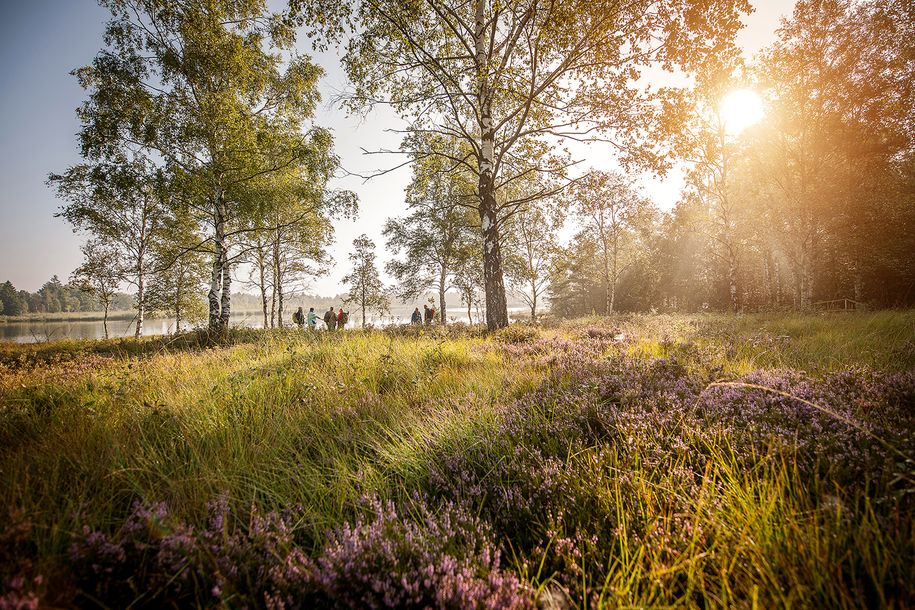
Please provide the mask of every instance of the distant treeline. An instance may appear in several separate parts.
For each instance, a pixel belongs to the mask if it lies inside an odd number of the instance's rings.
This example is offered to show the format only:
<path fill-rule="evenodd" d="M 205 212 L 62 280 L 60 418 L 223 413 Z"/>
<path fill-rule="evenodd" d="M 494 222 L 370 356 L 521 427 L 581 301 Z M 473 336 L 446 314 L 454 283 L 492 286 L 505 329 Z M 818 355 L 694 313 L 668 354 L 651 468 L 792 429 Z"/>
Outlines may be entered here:
<path fill-rule="evenodd" d="M 0 284 L 0 316 L 17 316 L 31 314 L 54 313 L 101 312 L 105 309 L 96 297 L 71 283 L 63 284 L 56 274 L 38 290 L 34 292 L 19 290 L 8 280 Z M 292 306 L 314 307 L 318 310 L 332 306 L 340 307 L 346 295 L 337 295 L 332 297 L 312 295 L 295 295 L 290 298 Z M 247 312 L 261 310 L 260 297 L 245 293 L 237 293 L 233 295 L 237 311 Z M 110 311 L 134 311 L 136 304 L 136 295 L 124 292 L 116 292 Z"/>
<path fill-rule="evenodd" d="M 64 285 L 56 275 L 34 293 L 24 290 L 19 290 L 9 281 L 0 284 L 0 316 L 15 316 L 33 313 L 52 313 L 99 312 L 103 309 L 98 299 L 90 294 L 69 283 Z M 135 299 L 132 295 L 118 291 L 114 296 L 111 307 L 112 311 L 124 311 L 133 309 Z"/>

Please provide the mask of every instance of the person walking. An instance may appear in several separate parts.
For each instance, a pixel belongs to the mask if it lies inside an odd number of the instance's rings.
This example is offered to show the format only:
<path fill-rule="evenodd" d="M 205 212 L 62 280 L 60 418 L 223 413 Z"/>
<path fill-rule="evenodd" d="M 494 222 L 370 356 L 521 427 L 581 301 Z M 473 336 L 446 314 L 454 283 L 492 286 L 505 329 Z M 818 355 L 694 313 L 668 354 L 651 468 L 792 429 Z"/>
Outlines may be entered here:
<path fill-rule="evenodd" d="M 310 330 L 315 330 L 317 321 L 317 315 L 315 311 L 314 312 L 314 307 L 311 307 L 307 315 L 307 323 Z"/>
<path fill-rule="evenodd" d="M 426 325 L 430 324 L 429 323 L 430 317 L 430 310 L 428 306 L 429 305 L 424 304 L 423 320 Z"/>
<path fill-rule="evenodd" d="M 338 312 L 336 317 L 337 329 L 342 330 L 344 329 L 348 316 L 341 307 Z"/>
<path fill-rule="evenodd" d="M 293 320 L 300 330 L 304 327 L 305 319 L 303 309 L 300 305 L 297 310 L 292 316 Z"/>
<path fill-rule="evenodd" d="M 422 325 L 422 315 L 420 312 L 417 306 L 411 316 L 411 325 Z"/>
<path fill-rule="evenodd" d="M 323 320 L 327 326 L 327 330 L 331 331 L 335 330 L 336 322 L 336 317 L 332 306 L 324 313 Z"/>

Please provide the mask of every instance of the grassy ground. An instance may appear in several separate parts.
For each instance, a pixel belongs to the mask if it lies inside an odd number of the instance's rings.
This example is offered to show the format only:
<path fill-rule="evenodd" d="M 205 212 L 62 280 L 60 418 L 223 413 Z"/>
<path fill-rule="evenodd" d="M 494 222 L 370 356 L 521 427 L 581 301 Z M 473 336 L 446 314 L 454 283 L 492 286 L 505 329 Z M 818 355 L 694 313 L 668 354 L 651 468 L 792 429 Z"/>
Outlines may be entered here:
<path fill-rule="evenodd" d="M 905 607 L 915 604 L 915 528 L 913 524 L 915 397 L 915 311 L 830 316 L 631 316 L 558 323 L 535 329 L 518 325 L 492 335 L 468 328 L 329 333 L 239 331 L 215 347 L 199 336 L 0 347 L 0 523 L 9 523 L 0 543 L 0 573 L 6 600 L 103 607 L 186 605 L 301 607 L 524 607 L 551 600 L 577 608 L 680 605 L 688 607 Z"/>

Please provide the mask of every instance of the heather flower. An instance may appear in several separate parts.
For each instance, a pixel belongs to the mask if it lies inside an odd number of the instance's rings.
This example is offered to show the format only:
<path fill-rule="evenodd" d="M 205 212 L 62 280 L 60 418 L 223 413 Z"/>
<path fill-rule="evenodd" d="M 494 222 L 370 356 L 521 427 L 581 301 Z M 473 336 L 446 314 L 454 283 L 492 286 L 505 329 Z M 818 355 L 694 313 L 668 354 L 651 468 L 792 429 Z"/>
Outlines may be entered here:
<path fill-rule="evenodd" d="M 500 552 L 491 540 L 488 527 L 471 513 L 448 503 L 435 511 L 415 496 L 412 517 L 401 517 L 392 503 L 369 499 L 371 519 L 344 525 L 332 534 L 311 569 L 311 576 L 319 592 L 314 600 L 318 606 L 337 608 L 447 608 L 451 609 L 514 608 L 532 608 L 532 596 L 512 573 L 500 570 Z"/>

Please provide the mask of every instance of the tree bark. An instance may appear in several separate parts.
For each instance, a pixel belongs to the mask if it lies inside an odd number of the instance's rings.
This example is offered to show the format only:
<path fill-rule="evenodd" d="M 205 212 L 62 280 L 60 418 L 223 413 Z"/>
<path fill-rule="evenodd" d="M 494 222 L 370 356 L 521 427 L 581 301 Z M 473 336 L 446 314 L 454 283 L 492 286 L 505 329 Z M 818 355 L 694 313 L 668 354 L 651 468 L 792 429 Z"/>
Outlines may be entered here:
<path fill-rule="evenodd" d="M 440 273 L 438 290 L 439 294 L 440 314 L 440 324 L 444 326 L 447 324 L 445 295 L 446 289 L 447 268 L 443 265 Z"/>
<path fill-rule="evenodd" d="M 282 286 L 283 281 L 281 264 L 281 234 L 278 228 L 275 233 L 273 260 L 274 258 L 274 292 L 277 304 L 276 310 L 277 316 L 277 326 L 282 329 L 284 323 L 283 318 L 283 314 L 284 298 Z"/>
<path fill-rule="evenodd" d="M 613 315 L 613 308 L 616 304 L 616 280 L 619 276 L 619 258 L 620 246 L 619 229 L 613 232 L 613 274 L 610 278 L 610 298 L 607 304 L 607 315 Z"/>
<path fill-rule="evenodd" d="M 729 293 L 731 310 L 734 314 L 739 311 L 738 284 L 738 273 L 736 256 L 729 248 L 728 263 L 728 273 Z"/>
<path fill-rule="evenodd" d="M 278 236 L 274 235 L 272 247 L 273 251 L 271 269 L 272 280 L 271 295 L 270 318 L 270 328 L 276 327 L 277 296 L 277 292 L 279 281 L 279 273 L 278 271 L 279 259 L 278 255 L 279 251 Z"/>
<path fill-rule="evenodd" d="M 767 307 L 771 307 L 774 303 L 774 296 L 775 292 L 774 287 L 774 276 L 772 266 L 773 263 L 771 250 L 766 247 L 763 260 L 764 265 L 765 287 L 765 297 Z"/>
<path fill-rule="evenodd" d="M 484 199 L 491 199 L 491 207 L 481 207 L 481 220 L 483 228 L 483 262 L 487 325 L 490 330 L 502 328 L 508 325 L 507 305 L 505 292 L 499 231 L 494 211 L 495 199 L 491 184 L 483 190 L 481 183 L 481 189 Z"/>
<path fill-rule="evenodd" d="M 278 300 L 277 313 L 278 327 L 283 329 L 284 325 L 283 315 L 284 305 L 284 295 L 281 282 L 277 287 L 277 295 Z"/>
<path fill-rule="evenodd" d="M 145 271 L 141 256 L 141 261 L 138 270 L 138 276 L 137 311 L 137 317 L 135 333 L 135 338 L 141 338 L 145 314 Z"/>
<path fill-rule="evenodd" d="M 175 333 L 176 335 L 180 333 L 181 312 L 181 285 L 183 280 L 182 273 L 179 271 L 175 295 L 175 316 L 176 324 Z"/>
<path fill-rule="evenodd" d="M 537 288 L 536 284 L 533 279 L 531 282 L 531 292 L 532 296 L 531 303 L 531 321 L 536 324 L 537 292 Z"/>
<path fill-rule="evenodd" d="M 268 319 L 268 302 L 266 288 L 266 275 L 265 271 L 266 261 L 266 254 L 262 242 L 259 241 L 257 251 L 257 259 L 259 283 L 259 287 L 261 295 L 261 299 L 263 318 L 263 324 L 265 329 L 269 328 Z"/>
<path fill-rule="evenodd" d="M 209 309 L 209 315 L 208 324 L 211 331 L 216 332 L 220 331 L 221 309 L 221 297 L 224 259 L 225 255 L 224 249 L 225 243 L 225 210 L 223 195 L 220 191 L 216 196 L 214 208 L 215 233 L 214 246 L 214 255 L 208 295 Z"/>
<path fill-rule="evenodd" d="M 223 332 L 228 330 L 229 326 L 230 310 L 231 306 L 230 301 L 230 288 L 231 284 L 230 265 L 226 259 L 223 264 L 221 306 L 220 319 L 220 326 Z"/>
<path fill-rule="evenodd" d="M 476 0 L 475 29 L 475 47 L 481 127 L 481 152 L 479 172 L 479 192 L 480 204 L 479 213 L 481 221 L 483 246 L 483 263 L 487 326 L 491 330 L 508 326 L 508 320 L 502 263 L 502 258 L 495 192 L 494 160 L 495 156 L 495 137 L 492 114 L 492 102 L 490 94 L 487 54 L 487 31 L 485 19 L 485 10 L 486 0 Z"/>
<path fill-rule="evenodd" d="M 104 307 L 103 320 L 104 338 L 107 340 L 109 337 L 108 325 L 107 324 L 108 319 L 109 305 L 106 303 Z"/>

